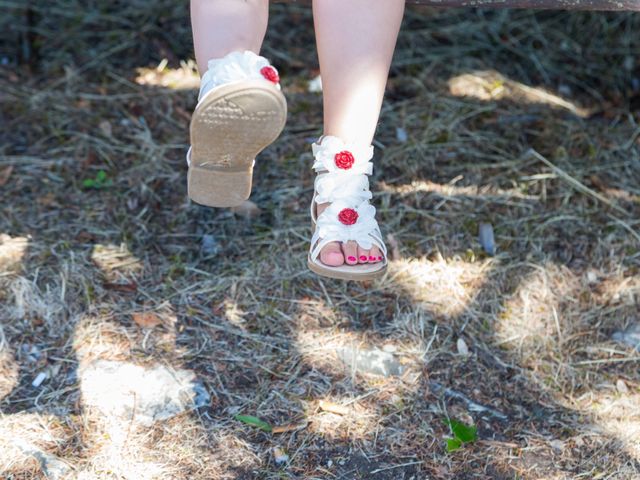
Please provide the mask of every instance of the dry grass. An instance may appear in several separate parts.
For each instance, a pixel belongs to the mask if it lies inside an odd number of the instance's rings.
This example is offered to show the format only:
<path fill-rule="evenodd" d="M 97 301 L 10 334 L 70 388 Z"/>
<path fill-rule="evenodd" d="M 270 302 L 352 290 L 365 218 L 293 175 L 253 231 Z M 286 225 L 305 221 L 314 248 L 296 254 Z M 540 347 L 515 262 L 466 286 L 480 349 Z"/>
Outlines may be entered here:
<path fill-rule="evenodd" d="M 305 269 L 312 178 L 308 142 L 321 131 L 321 97 L 306 90 L 306 82 L 315 76 L 310 12 L 306 7 L 275 5 L 265 51 L 282 70 L 291 113 L 285 134 L 259 158 L 253 199 L 262 212 L 252 219 L 187 203 L 185 188 L 187 125 L 196 97 L 186 6 L 169 0 L 91 3 L 63 0 L 45 8 L 4 0 L 0 77 L 0 205 L 0 467 L 3 478 L 41 478 L 38 463 L 14 450 L 16 437 L 64 460 L 79 479 L 472 478 L 502 479 L 639 478 L 638 407 L 638 353 L 612 341 L 611 334 L 640 319 L 640 63 L 640 16 L 623 14 L 410 10 L 400 39 L 378 135 L 374 188 L 382 226 L 397 242 L 389 276 L 373 284 L 346 284 L 317 278 Z M 113 423 L 83 405 L 77 372 L 95 358 L 192 369 L 211 392 L 211 405 L 150 427 Z M 339 363 L 338 349 L 351 345 L 386 348 L 407 368 L 401 377 L 381 378 L 359 374 Z M 451 455 L 444 452 L 447 416 L 478 424 L 481 440 Z M 478 223 L 493 223 L 499 254 L 487 258 L 477 240 Z M 235 413 L 255 414 L 286 432 L 267 434 L 235 421 Z M 108 174 L 104 189 L 82 187 L 102 169 Z M 141 313 L 154 315 L 155 326 L 143 329 L 134 319 Z M 274 447 L 287 451 L 289 459 L 282 467 L 275 464 Z M 30 384 L 41 371 L 50 375 L 38 389 Z M 463 338 L 470 355 L 460 355 L 455 345 Z M 406 142 L 397 139 L 396 127 L 406 130 Z"/>

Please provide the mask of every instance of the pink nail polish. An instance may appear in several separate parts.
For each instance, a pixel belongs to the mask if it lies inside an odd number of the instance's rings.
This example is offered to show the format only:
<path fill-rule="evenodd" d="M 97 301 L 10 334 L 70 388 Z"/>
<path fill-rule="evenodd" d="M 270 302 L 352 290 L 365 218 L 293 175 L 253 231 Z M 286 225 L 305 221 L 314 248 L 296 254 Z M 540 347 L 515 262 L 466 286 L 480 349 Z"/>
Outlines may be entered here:
<path fill-rule="evenodd" d="M 348 258 L 347 258 L 349 262 L 355 262 L 357 260 L 355 256 L 348 256 Z"/>
<path fill-rule="evenodd" d="M 376 257 L 374 256 L 369 256 L 369 261 L 375 261 L 376 259 Z"/>
<path fill-rule="evenodd" d="M 360 260 L 362 261 L 366 261 L 367 259 L 367 257 L 363 255 L 361 257 L 360 255 Z"/>
<path fill-rule="evenodd" d="M 382 256 L 378 256 L 378 260 L 381 261 L 383 260 L 383 257 Z"/>

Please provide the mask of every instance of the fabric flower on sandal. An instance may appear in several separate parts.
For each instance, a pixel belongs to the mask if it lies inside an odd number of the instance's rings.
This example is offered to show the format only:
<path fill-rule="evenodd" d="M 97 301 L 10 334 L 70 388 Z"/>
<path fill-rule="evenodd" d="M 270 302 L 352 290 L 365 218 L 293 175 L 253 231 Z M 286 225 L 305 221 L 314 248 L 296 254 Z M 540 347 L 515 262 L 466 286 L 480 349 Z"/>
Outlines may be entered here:
<path fill-rule="evenodd" d="M 319 144 L 313 144 L 313 153 L 315 160 L 313 167 L 317 172 L 325 172 L 345 175 L 371 174 L 373 166 L 371 160 L 373 157 L 373 146 L 363 146 L 345 143 L 341 139 L 331 136 L 324 136 Z"/>
<path fill-rule="evenodd" d="M 317 227 L 320 238 L 330 238 L 334 241 L 345 242 L 352 240 L 357 242 L 363 249 L 370 249 L 373 245 L 370 233 L 379 229 L 375 216 L 376 209 L 366 200 L 358 204 L 354 208 L 354 203 L 352 199 L 339 199 L 334 202 L 320 214 L 317 220 Z"/>
<path fill-rule="evenodd" d="M 332 202 L 340 198 L 351 197 L 357 197 L 358 202 L 372 198 L 371 197 L 367 175 L 372 174 L 372 167 L 373 147 L 349 144 L 336 137 L 328 136 L 322 138 L 321 144 L 313 144 L 313 152 L 315 159 L 313 167 L 319 174 L 315 185 L 318 196 L 315 200 L 319 203 Z"/>
<path fill-rule="evenodd" d="M 233 52 L 222 58 L 209 60 L 208 65 L 208 70 L 203 74 L 201 85 L 201 96 L 215 87 L 233 82 L 249 80 L 265 80 L 271 82 L 280 90 L 280 80 L 278 72 L 269 62 L 267 59 L 250 51 Z"/>

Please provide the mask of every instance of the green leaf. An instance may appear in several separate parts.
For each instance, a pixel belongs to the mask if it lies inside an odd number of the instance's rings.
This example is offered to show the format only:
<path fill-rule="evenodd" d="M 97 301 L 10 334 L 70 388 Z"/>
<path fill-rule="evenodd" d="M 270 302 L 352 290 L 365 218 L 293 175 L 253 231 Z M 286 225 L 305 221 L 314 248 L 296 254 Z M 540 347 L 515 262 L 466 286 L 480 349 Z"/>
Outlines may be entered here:
<path fill-rule="evenodd" d="M 461 422 L 454 420 L 445 421 L 450 427 L 454 437 L 464 443 L 468 443 L 473 442 L 477 440 L 477 426 L 473 425 L 469 426 Z"/>
<path fill-rule="evenodd" d="M 446 441 L 446 448 L 447 452 L 451 452 L 459 449 L 462 445 L 462 441 L 456 438 L 447 438 Z"/>
<path fill-rule="evenodd" d="M 96 177 L 96 181 L 99 183 L 104 183 L 105 179 L 106 181 L 107 176 L 106 172 L 104 170 L 100 170 L 97 174 Z"/>
<path fill-rule="evenodd" d="M 92 179 L 84 179 L 82 183 L 83 187 L 87 188 L 91 188 L 95 187 L 95 181 Z"/>
<path fill-rule="evenodd" d="M 234 418 L 239 421 L 249 425 L 254 426 L 266 432 L 270 432 L 273 430 L 271 425 L 256 417 L 247 415 L 236 415 Z"/>

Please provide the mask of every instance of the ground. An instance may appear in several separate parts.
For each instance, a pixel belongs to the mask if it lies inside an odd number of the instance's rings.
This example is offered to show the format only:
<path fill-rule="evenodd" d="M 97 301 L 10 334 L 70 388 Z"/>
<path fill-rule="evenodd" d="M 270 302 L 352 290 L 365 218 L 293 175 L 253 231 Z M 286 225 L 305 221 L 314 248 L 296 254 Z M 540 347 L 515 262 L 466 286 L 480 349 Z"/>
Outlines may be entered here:
<path fill-rule="evenodd" d="M 383 280 L 361 285 L 319 278 L 306 270 L 312 179 L 309 143 L 321 133 L 321 95 L 308 89 L 317 72 L 309 7 L 274 4 L 264 53 L 280 68 L 290 109 L 288 125 L 280 139 L 258 157 L 252 203 L 234 211 L 200 207 L 187 201 L 185 155 L 190 114 L 197 94 L 186 3 L 167 0 L 121 2 L 61 0 L 50 6 L 5 2 L 0 31 L 0 203 L 0 477 L 14 479 L 69 478 L 104 479 L 628 479 L 640 477 L 640 356 L 623 342 L 640 320 L 640 15 L 627 14 L 410 9 L 403 25 L 376 140 L 374 200 L 391 253 L 389 273 Z M 118 388 L 108 383 L 92 394 L 88 373 L 102 362 L 190 374 L 205 393 L 197 408 L 148 423 L 107 413 L 91 405 Z M 447 454 L 448 418 L 478 427 L 478 439 Z M 356 357 L 369 349 L 386 358 L 387 376 L 364 371 Z M 496 255 L 488 255 L 477 238 L 481 223 L 494 231 Z M 275 427 L 270 433 L 238 419 L 237 414 L 252 415 Z"/>

